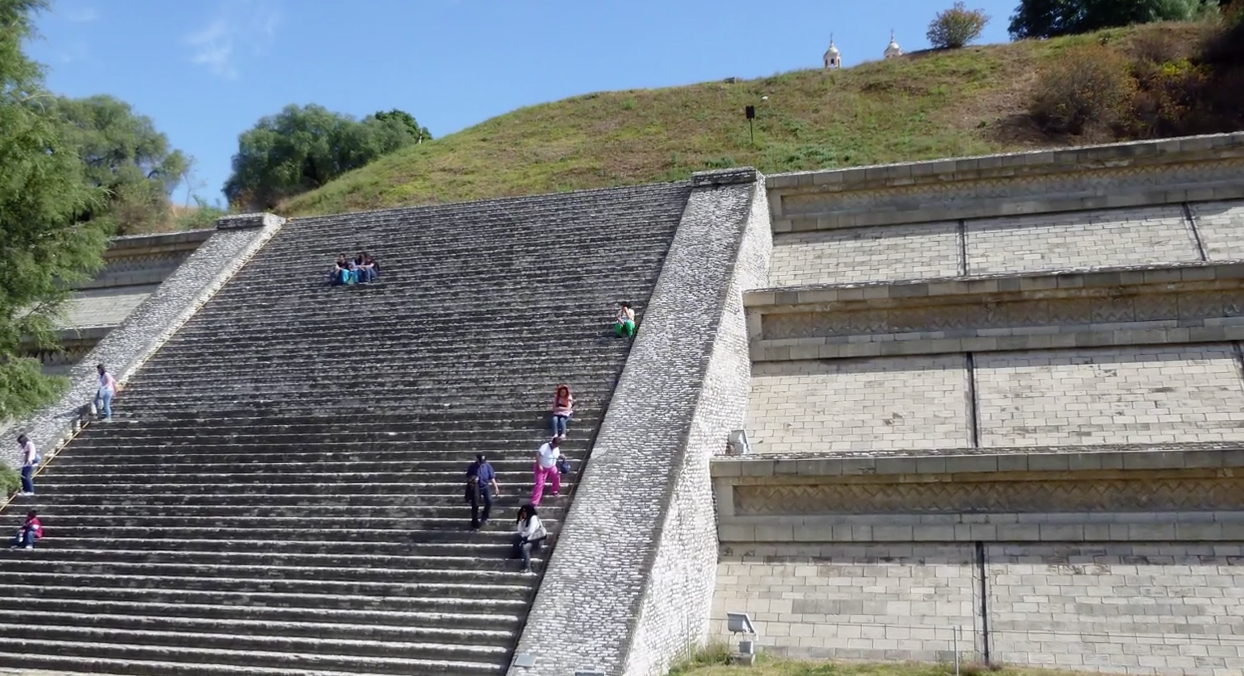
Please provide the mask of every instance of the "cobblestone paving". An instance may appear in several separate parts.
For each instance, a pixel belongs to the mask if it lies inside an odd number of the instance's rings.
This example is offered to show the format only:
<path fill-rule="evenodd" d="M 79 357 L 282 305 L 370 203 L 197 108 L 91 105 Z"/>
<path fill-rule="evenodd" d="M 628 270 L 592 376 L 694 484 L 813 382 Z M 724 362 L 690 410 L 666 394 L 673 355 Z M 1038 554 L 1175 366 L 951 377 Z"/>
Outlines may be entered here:
<path fill-rule="evenodd" d="M 966 357 L 959 355 L 940 357 L 887 358 L 846 361 L 765 362 L 754 366 L 747 428 L 757 453 L 778 453 L 812 451 L 861 451 L 970 446 L 971 438 L 968 422 Z"/>
<path fill-rule="evenodd" d="M 1239 363 L 1230 345 L 1206 345 L 1039 352 L 982 354 L 976 356 L 976 378 L 982 446 L 1038 446 L 1072 444 L 1111 444 L 1234 441 L 1244 440 L 1244 396 Z"/>
<path fill-rule="evenodd" d="M 856 283 L 860 282 L 953 276 L 959 273 L 960 257 L 957 222 L 888 227 L 865 228 L 780 236 L 775 239 L 769 279 L 771 286 Z"/>
<path fill-rule="evenodd" d="M 1076 268 L 1167 263 L 1200 260 L 1195 240 L 1179 206 L 1166 206 L 1140 209 L 1109 210 L 1066 214 L 1026 216 L 969 221 L 966 226 L 967 271 L 971 274 L 1010 273 Z"/>

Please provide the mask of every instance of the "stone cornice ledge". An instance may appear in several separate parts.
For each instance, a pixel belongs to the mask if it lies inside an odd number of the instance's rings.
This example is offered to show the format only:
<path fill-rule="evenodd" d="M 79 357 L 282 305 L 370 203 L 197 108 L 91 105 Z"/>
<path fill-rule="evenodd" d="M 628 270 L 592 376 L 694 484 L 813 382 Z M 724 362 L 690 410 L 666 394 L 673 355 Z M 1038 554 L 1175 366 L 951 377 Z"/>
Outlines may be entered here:
<path fill-rule="evenodd" d="M 718 457 L 711 460 L 711 477 L 739 480 L 777 478 L 795 482 L 836 477 L 890 475 L 928 475 L 930 480 L 954 480 L 953 475 L 1010 472 L 1060 472 L 1122 470 L 1182 470 L 1195 469 L 1233 471 L 1244 467 L 1244 444 L 1215 442 L 1154 445 L 1117 445 L 1050 447 L 1029 447 L 879 452 L 852 456 L 821 454 L 752 455 L 745 457 Z"/>
<path fill-rule="evenodd" d="M 985 177 L 1015 177 L 1051 174 L 1071 174 L 1104 168 L 1155 166 L 1212 160 L 1219 161 L 1244 157 L 1244 131 L 1235 133 L 1100 145 L 897 164 L 771 175 L 767 179 L 767 188 L 786 192 L 813 191 L 855 191 L 930 183 L 943 184 L 949 181 L 973 180 Z"/>
<path fill-rule="evenodd" d="M 810 285 L 754 289 L 744 293 L 744 306 L 750 309 L 761 308 L 767 313 L 849 309 L 885 308 L 922 304 L 934 299 L 939 303 L 985 302 L 1002 295 L 1051 297 L 1088 295 L 1092 291 L 1110 293 L 1122 288 L 1152 286 L 1154 291 L 1170 292 L 1180 285 L 1204 285 L 1208 288 L 1236 288 L 1244 277 L 1244 260 L 1078 269 L 1032 273 L 984 275 L 830 285 Z"/>

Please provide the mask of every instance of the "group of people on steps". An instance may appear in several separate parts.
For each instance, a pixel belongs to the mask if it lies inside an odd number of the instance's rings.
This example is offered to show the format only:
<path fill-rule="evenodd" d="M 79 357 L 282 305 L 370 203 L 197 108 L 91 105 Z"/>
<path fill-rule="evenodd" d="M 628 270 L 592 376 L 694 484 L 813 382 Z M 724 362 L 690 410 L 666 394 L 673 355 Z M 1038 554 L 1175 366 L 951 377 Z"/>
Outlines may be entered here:
<path fill-rule="evenodd" d="M 531 557 L 542 548 L 549 533 L 539 517 L 538 509 L 547 485 L 551 484 L 553 498 L 560 497 L 561 476 L 571 471 L 570 461 L 561 453 L 560 446 L 566 436 L 574 408 L 574 397 L 568 384 L 560 384 L 556 389 L 550 410 L 551 437 L 536 450 L 533 466 L 533 484 L 529 502 L 521 507 L 516 515 L 513 549 L 513 557 L 522 559 L 524 573 L 532 574 Z M 482 452 L 467 469 L 466 501 L 471 504 L 471 528 L 478 531 L 490 518 L 493 497 L 501 494 L 496 472 Z M 632 338 L 636 332 L 635 313 L 629 302 L 621 302 L 613 326 L 615 336 Z"/>
<path fill-rule="evenodd" d="M 553 400 L 550 415 L 551 437 L 536 450 L 533 466 L 534 478 L 530 501 L 519 509 L 515 522 L 514 557 L 523 559 L 523 573 L 531 573 L 531 556 L 543 546 L 547 532 L 538 515 L 538 507 L 544 496 L 546 484 L 552 483 L 552 498 L 560 497 L 561 476 L 571 471 L 570 461 L 560 453 L 561 442 L 565 439 L 570 419 L 573 414 L 574 398 L 568 385 L 562 384 L 557 387 Z M 465 498 L 471 505 L 471 529 L 477 530 L 483 527 L 490 517 L 494 497 L 501 494 L 495 471 L 484 453 L 480 453 L 466 471 L 466 487 Z"/>
<path fill-rule="evenodd" d="M 378 279 L 380 270 L 378 261 L 370 254 L 366 252 L 359 252 L 353 260 L 348 259 L 345 253 L 340 253 L 328 277 L 328 284 L 334 286 L 344 286 L 370 283 Z"/>
<path fill-rule="evenodd" d="M 574 408 L 574 397 L 568 384 L 559 384 L 554 395 L 550 412 L 551 437 L 536 450 L 533 466 L 534 478 L 530 501 L 519 509 L 515 522 L 514 557 L 523 560 L 523 573 L 531 573 L 531 555 L 540 551 L 548 534 L 537 512 L 547 484 L 552 483 L 552 498 L 560 497 L 561 476 L 571 471 L 570 460 L 561 454 L 560 445 L 566 436 Z M 480 453 L 466 471 L 467 483 L 465 498 L 471 505 L 471 529 L 477 530 L 483 527 L 490 517 L 494 496 L 499 496 L 501 492 L 496 473 L 484 454 Z M 378 266 L 372 256 L 361 252 L 355 262 L 349 262 L 341 255 L 330 277 L 330 284 L 366 283 L 378 277 Z M 36 447 L 25 433 L 17 437 L 22 462 L 20 497 L 34 497 L 33 474 L 41 459 Z M 117 390 L 117 382 L 103 364 L 97 364 L 99 381 L 95 399 L 96 409 L 101 420 L 111 418 L 111 401 Z M 12 546 L 31 549 L 44 532 L 36 511 L 31 510 L 12 540 Z M 635 314 L 630 304 L 622 301 L 615 319 L 614 332 L 617 337 L 632 337 L 635 332 Z"/>

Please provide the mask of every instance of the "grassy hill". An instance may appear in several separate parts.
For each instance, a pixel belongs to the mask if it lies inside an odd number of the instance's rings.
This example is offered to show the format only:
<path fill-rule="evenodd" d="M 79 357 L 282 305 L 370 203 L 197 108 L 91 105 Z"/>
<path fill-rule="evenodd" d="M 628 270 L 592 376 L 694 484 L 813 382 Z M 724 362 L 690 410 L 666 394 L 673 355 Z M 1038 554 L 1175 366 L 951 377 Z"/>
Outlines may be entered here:
<path fill-rule="evenodd" d="M 395 153 L 281 206 L 283 214 L 305 215 L 488 198 L 679 179 L 706 168 L 751 164 L 766 173 L 918 160 L 1079 143 L 1087 139 L 1053 139 L 1038 131 L 1025 112 L 1041 64 L 1074 45 L 1105 42 L 1122 49 L 1159 31 L 1193 45 L 1205 29 L 1197 24 L 1162 24 L 1074 37 L 911 54 L 896 60 L 871 62 L 840 71 L 805 70 L 734 83 L 720 81 L 673 88 L 596 93 L 520 109 L 435 141 Z M 754 146 L 743 113 L 745 105 L 757 105 Z"/>

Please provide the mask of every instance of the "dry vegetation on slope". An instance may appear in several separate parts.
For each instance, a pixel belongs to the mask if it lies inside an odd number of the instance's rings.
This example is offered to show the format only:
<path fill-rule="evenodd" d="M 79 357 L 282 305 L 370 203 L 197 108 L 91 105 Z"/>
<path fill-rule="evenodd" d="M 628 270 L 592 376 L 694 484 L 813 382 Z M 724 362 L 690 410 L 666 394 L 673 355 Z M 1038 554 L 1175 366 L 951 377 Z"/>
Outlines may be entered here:
<path fill-rule="evenodd" d="M 1053 138 L 1039 131 L 1026 115 L 1038 71 L 1077 46 L 1106 42 L 1121 51 L 1157 30 L 1191 46 L 1208 30 L 1194 23 L 1111 30 L 1092 35 L 912 54 L 897 60 L 871 62 L 841 71 L 806 70 L 735 83 L 715 82 L 674 88 L 597 93 L 517 110 L 465 130 L 391 155 L 285 204 L 281 211 L 295 216 L 410 205 L 449 202 L 679 179 L 706 168 L 749 165 L 768 173 L 920 160 L 1107 140 L 1100 138 Z M 750 144 L 744 106 L 756 104 L 755 145 Z"/>

